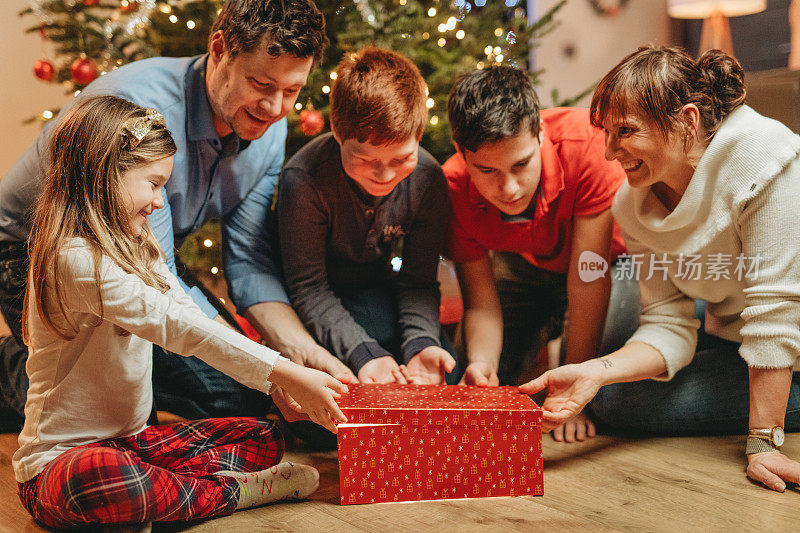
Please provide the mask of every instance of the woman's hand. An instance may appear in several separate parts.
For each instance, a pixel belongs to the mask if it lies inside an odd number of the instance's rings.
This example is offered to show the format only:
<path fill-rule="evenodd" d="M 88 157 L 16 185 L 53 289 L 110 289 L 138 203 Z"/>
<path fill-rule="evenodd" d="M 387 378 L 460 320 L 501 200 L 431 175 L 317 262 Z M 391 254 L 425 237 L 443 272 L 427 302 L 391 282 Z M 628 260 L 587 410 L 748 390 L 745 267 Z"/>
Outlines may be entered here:
<path fill-rule="evenodd" d="M 787 482 L 796 483 L 800 483 L 800 463 L 791 459 L 779 452 L 766 452 L 748 455 L 747 476 L 753 480 L 761 483 L 773 490 L 780 492 L 785 492 Z"/>
<path fill-rule="evenodd" d="M 596 394 L 600 387 L 604 384 L 602 378 L 602 361 L 594 359 L 583 363 L 566 365 L 548 371 L 534 380 L 520 386 L 519 390 L 527 394 L 534 394 L 548 388 L 548 394 L 542 405 L 543 413 L 543 432 L 553 430 L 579 414 L 588 403 Z"/>
<path fill-rule="evenodd" d="M 345 423 L 347 419 L 334 401 L 348 391 L 346 385 L 324 372 L 310 368 L 306 368 L 286 360 L 279 360 L 275 365 L 270 376 L 271 381 L 279 386 L 289 396 L 285 400 L 291 409 L 300 410 L 307 414 L 312 421 L 324 427 L 332 432 L 337 433 L 336 422 Z"/>

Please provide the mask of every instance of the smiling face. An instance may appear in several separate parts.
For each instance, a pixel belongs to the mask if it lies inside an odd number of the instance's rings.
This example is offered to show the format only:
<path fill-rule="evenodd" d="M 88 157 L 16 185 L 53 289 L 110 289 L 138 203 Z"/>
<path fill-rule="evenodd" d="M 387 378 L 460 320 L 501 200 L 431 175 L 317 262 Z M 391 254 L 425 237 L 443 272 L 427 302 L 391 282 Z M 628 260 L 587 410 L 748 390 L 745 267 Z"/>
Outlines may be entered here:
<path fill-rule="evenodd" d="M 162 192 L 163 188 L 170 176 L 172 169 L 174 157 L 170 156 L 147 164 L 130 169 L 122 173 L 120 177 L 120 186 L 131 233 L 135 236 L 140 235 L 149 215 L 155 210 L 164 207 Z"/>
<path fill-rule="evenodd" d="M 357 183 L 364 191 L 373 196 L 387 196 L 404 179 L 413 172 L 416 167 L 418 158 L 419 142 L 414 136 L 403 141 L 377 146 L 367 142 L 360 142 L 353 138 L 342 141 L 337 138 L 340 145 L 342 165 L 345 173 Z"/>
<path fill-rule="evenodd" d="M 509 215 L 517 215 L 523 212 L 532 202 L 541 178 L 541 146 L 540 139 L 532 134 L 529 128 L 523 128 L 521 133 L 512 137 L 507 137 L 495 143 L 481 145 L 475 153 L 465 149 L 461 150 L 471 179 L 481 195 L 501 211 Z"/>
<path fill-rule="evenodd" d="M 313 57 L 299 58 L 287 53 L 276 56 L 269 55 L 263 46 L 252 52 L 241 52 L 233 58 L 225 47 L 220 30 L 211 37 L 206 76 L 206 88 L 213 115 L 213 120 L 216 131 L 220 138 L 233 132 L 242 139 L 253 140 L 260 138 L 270 126 L 286 116 L 296 101 L 300 90 L 305 84 L 313 63 Z"/>
<path fill-rule="evenodd" d="M 629 184 L 633 187 L 649 187 L 660 182 L 671 184 L 686 173 L 687 163 L 687 156 L 684 144 L 684 137 L 676 132 L 670 131 L 666 135 L 651 122 L 633 113 L 629 113 L 620 118 L 608 118 L 602 123 L 605 133 L 606 150 L 605 155 L 607 159 L 619 161 L 627 176 Z"/>

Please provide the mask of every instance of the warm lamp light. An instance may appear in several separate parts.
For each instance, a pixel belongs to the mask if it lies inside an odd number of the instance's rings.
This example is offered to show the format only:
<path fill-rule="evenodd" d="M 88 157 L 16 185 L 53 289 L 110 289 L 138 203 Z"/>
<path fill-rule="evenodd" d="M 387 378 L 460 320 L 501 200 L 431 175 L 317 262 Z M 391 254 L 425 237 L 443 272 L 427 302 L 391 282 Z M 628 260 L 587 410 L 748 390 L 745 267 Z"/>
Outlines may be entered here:
<path fill-rule="evenodd" d="M 710 49 L 719 49 L 733 56 L 733 47 L 728 17 L 742 16 L 760 12 L 766 9 L 767 0 L 667 0 L 668 15 L 674 18 L 695 19 L 704 19 L 701 35 L 700 54 Z"/>

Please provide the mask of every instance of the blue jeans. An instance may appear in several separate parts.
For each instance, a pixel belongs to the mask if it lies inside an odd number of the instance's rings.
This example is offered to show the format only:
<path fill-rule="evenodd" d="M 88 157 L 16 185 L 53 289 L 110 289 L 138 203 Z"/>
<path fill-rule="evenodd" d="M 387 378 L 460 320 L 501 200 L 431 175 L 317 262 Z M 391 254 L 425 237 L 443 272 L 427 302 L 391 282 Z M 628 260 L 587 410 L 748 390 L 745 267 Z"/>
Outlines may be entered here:
<path fill-rule="evenodd" d="M 698 345 L 694 360 L 667 382 L 648 380 L 608 385 L 602 388 L 588 406 L 601 429 L 667 436 L 728 434 L 745 434 L 749 425 L 749 387 L 748 366 L 738 353 L 740 344 L 706 334 L 701 326 L 698 336 Z M 794 372 L 791 386 L 784 427 L 789 432 L 800 431 L 800 372 Z M 698 318 L 703 318 L 704 304 L 698 301 Z"/>
<path fill-rule="evenodd" d="M 401 333 L 398 326 L 398 316 L 396 300 L 391 288 L 376 286 L 347 290 L 339 289 L 335 291 L 345 308 L 359 325 L 384 348 L 394 355 L 399 364 L 403 362 L 400 356 Z M 336 448 L 336 437 L 326 429 L 312 422 L 307 421 L 289 422 L 288 427 L 294 435 L 304 441 L 307 446 L 319 450 L 330 450 Z M 463 373 L 464 369 L 448 336 L 440 329 L 440 342 L 443 348 L 449 352 L 457 362 L 456 368 L 446 376 L 446 384 L 457 384 Z"/>

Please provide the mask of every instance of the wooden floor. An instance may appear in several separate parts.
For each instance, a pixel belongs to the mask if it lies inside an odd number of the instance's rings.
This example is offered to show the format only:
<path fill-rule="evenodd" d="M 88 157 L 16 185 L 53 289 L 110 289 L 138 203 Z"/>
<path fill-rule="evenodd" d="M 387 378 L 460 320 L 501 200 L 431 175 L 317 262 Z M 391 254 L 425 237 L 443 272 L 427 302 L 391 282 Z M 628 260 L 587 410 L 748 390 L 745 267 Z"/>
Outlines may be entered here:
<path fill-rule="evenodd" d="M 575 531 L 757 531 L 800 531 L 800 489 L 794 486 L 781 495 L 754 484 L 744 476 L 743 437 L 636 439 L 602 436 L 581 444 L 561 444 L 545 435 L 544 446 L 545 495 L 541 497 L 498 498 L 347 506 L 340 506 L 336 453 L 313 453 L 297 449 L 287 452 L 286 459 L 315 466 L 321 473 L 321 488 L 306 502 L 286 503 L 240 512 L 227 517 L 190 525 L 168 526 L 156 525 L 153 531 L 323 531 L 327 533 L 361 531 L 463 531 L 486 530 L 532 531 L 549 529 L 556 532 Z M 16 435 L 3 433 L 0 437 L 0 532 L 42 532 L 19 503 L 9 461 L 16 447 Z M 788 435 L 783 450 L 791 457 L 800 458 L 800 434 Z"/>

